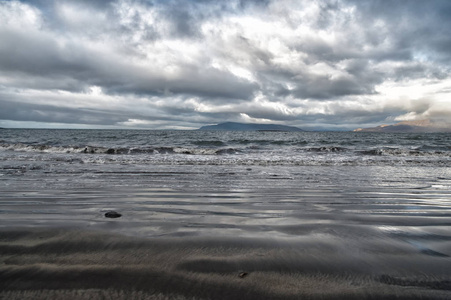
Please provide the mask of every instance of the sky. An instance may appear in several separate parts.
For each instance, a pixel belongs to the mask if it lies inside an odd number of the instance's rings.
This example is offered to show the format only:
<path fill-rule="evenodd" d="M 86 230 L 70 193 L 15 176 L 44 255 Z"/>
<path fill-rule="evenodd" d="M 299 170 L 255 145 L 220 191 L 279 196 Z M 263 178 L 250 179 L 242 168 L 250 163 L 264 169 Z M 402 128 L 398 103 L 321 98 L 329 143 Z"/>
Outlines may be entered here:
<path fill-rule="evenodd" d="M 64 0 L 0 1 L 0 127 L 53 128 L 134 128 L 157 129 L 195 129 L 205 125 L 229 121 L 251 123 L 268 123 L 290 125 L 309 130 L 349 130 L 408 120 L 451 120 L 451 1 L 377 0 L 253 0 L 229 0 L 225 1 L 201 0 Z"/>

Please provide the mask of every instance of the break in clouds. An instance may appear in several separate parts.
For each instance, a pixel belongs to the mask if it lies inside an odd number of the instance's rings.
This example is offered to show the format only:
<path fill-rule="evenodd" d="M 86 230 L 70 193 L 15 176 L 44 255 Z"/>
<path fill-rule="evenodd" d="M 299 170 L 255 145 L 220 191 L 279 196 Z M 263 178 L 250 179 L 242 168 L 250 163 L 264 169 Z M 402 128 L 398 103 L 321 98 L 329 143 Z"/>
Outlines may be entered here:
<path fill-rule="evenodd" d="M 349 129 L 405 120 L 428 119 L 448 120 L 451 116 L 451 34 L 451 1 L 351 1 L 211 1 L 207 0 L 139 1 L 46 1 L 37 1 L 0 1 L 0 126 L 10 127 L 145 128 L 196 128 L 203 125 L 225 121 L 279 123 L 309 129 Z"/>

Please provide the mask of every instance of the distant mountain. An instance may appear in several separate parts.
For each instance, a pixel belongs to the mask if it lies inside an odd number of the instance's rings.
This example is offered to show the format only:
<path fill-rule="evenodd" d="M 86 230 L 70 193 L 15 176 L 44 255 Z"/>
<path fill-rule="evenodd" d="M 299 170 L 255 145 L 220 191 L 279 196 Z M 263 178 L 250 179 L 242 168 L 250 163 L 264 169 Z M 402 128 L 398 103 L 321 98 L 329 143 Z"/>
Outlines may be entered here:
<path fill-rule="evenodd" d="M 204 126 L 197 130 L 210 131 L 282 131 L 286 132 L 305 131 L 297 127 L 281 125 L 273 124 L 259 124 L 245 123 L 227 122 L 225 123 L 221 123 L 216 125 L 212 125 Z"/>
<path fill-rule="evenodd" d="M 405 121 L 391 125 L 381 125 L 376 127 L 370 128 L 360 128 L 353 130 L 356 132 L 403 132 L 410 133 L 408 132 L 417 133 L 445 132 L 451 132 L 451 124 L 443 122 L 434 122 L 430 120 L 419 120 L 417 121 Z"/>

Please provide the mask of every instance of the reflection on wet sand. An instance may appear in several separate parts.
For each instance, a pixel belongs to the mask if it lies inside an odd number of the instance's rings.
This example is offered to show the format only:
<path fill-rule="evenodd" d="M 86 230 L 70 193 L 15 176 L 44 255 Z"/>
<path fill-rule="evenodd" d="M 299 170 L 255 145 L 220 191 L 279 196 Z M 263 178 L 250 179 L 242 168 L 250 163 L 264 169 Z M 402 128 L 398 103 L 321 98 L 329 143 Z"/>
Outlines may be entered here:
<path fill-rule="evenodd" d="M 139 188 L 40 190 L 5 191 L 0 200 L 2 207 L 0 242 L 0 298 L 11 299 L 35 298 L 127 299 L 131 297 L 149 299 L 297 299 L 301 298 L 340 299 L 446 299 L 451 297 L 451 271 L 450 190 L 429 185 L 424 188 L 360 187 L 312 189 L 289 186 L 242 190 L 218 189 Z M 112 210 L 119 212 L 122 217 L 106 218 L 104 214 Z"/>
<path fill-rule="evenodd" d="M 0 297 L 12 299 L 56 297 L 60 298 L 81 297 L 78 299 L 128 299 L 132 296 L 145 299 L 295 299 L 303 298 L 320 299 L 446 299 L 451 294 L 451 283 L 449 279 L 450 260 L 444 257 L 426 254 L 400 242 L 394 244 L 387 240 L 382 244 L 375 240 L 359 246 L 358 240 L 350 245 L 348 240 L 324 234 L 313 234 L 295 241 L 255 238 L 160 238 L 144 239 L 87 231 L 63 230 L 22 230 L 6 230 L 0 233 L 0 249 L 2 260 L 0 271 Z"/>

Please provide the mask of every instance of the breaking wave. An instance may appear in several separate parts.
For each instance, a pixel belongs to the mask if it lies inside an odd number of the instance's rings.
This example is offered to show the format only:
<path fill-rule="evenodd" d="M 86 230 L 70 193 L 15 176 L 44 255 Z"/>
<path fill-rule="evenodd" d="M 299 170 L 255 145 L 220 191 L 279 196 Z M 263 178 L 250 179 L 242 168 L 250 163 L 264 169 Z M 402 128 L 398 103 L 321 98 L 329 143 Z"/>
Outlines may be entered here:
<path fill-rule="evenodd" d="M 331 146 L 325 146 L 321 147 L 316 147 L 308 148 L 307 151 L 316 152 L 337 152 L 348 151 L 349 149 L 343 147 Z"/>
<path fill-rule="evenodd" d="M 75 165 L 79 163 L 90 164 L 134 164 L 215 165 L 284 165 L 288 166 L 345 165 L 413 165 L 444 166 L 448 165 L 451 157 L 451 138 L 447 135 L 395 135 L 357 135 L 353 133 L 304 133 L 300 134 L 276 133 L 229 132 L 225 133 L 216 132 L 140 131 L 57 131 L 47 130 L 30 132 L 16 130 L 2 136 L 0 143 L 0 170 L 2 162 L 9 169 L 11 161 L 16 161 L 19 167 L 24 162 L 63 162 Z"/>
<path fill-rule="evenodd" d="M 22 143 L 10 144 L 2 143 L 4 144 L 0 144 L 0 150 L 5 150 L 23 152 L 59 153 L 69 153 L 92 154 L 130 155 L 137 154 L 179 154 L 202 155 L 213 155 L 234 154 L 240 151 L 240 150 L 232 148 L 199 148 L 177 147 L 133 147 L 129 148 L 125 147 L 107 147 L 87 146 L 83 147 L 75 146 L 63 146 L 41 145 L 27 145 Z"/>
<path fill-rule="evenodd" d="M 153 154 L 177 154 L 200 155 L 221 155 L 242 153 L 247 151 L 256 152 L 272 151 L 274 153 L 286 154 L 289 151 L 302 152 L 322 154 L 343 153 L 350 153 L 363 156 L 390 156 L 409 157 L 428 156 L 451 157 L 451 151 L 447 150 L 448 146 L 442 148 L 442 150 L 432 150 L 438 148 L 427 147 L 423 147 L 415 149 L 389 148 L 354 149 L 337 146 L 303 147 L 292 148 L 282 147 L 264 148 L 253 145 L 243 148 L 228 147 L 224 142 L 212 143 L 210 141 L 204 144 L 211 146 L 213 143 L 217 147 L 153 147 L 126 147 L 76 146 L 58 146 L 42 144 L 43 145 L 29 145 L 22 143 L 9 144 L 5 143 L 0 144 L 0 150 L 23 152 L 62 153 L 99 154 L 124 155 Z M 199 146 L 205 143 L 198 142 Z"/>
<path fill-rule="evenodd" d="M 427 151 L 416 149 L 418 150 L 410 150 L 395 148 L 374 148 L 376 149 L 362 150 L 356 151 L 362 155 L 379 156 L 402 156 L 404 157 L 409 156 L 413 157 L 422 156 L 438 156 L 442 157 L 445 156 L 451 157 L 451 152 L 441 151 Z"/>

